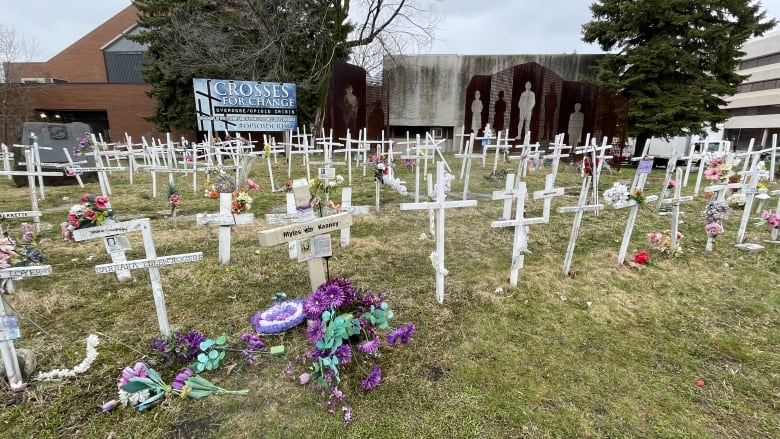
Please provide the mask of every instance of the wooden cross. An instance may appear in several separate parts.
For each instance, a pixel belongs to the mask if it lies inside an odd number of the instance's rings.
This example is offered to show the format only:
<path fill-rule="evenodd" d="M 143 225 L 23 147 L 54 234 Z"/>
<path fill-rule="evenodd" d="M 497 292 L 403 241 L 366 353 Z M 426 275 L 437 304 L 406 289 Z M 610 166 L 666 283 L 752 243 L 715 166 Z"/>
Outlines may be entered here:
<path fill-rule="evenodd" d="M 606 150 L 611 150 L 611 145 L 608 144 L 608 139 L 605 135 L 601 147 L 596 147 L 596 140 L 594 139 L 592 145 L 587 145 L 581 148 L 574 149 L 577 154 L 587 154 L 589 151 L 591 155 L 590 159 L 592 168 L 592 178 L 593 200 L 594 205 L 598 204 L 598 199 L 599 195 L 598 191 L 600 174 L 601 174 L 603 167 L 607 160 L 612 158 L 612 156 L 606 154 Z M 593 211 L 598 215 L 599 209 Z"/>
<path fill-rule="evenodd" d="M 778 232 L 779 228 L 772 228 L 770 236 L 770 240 L 766 241 L 766 242 L 774 244 L 780 244 L 780 241 L 778 241 Z M 775 215 L 780 216 L 780 199 L 776 203 Z M 780 190 L 776 190 L 769 192 L 769 196 L 776 196 L 780 195 Z"/>
<path fill-rule="evenodd" d="M 564 193 L 564 187 L 555 187 L 555 173 L 546 174 L 545 181 L 545 185 L 544 189 L 533 193 L 533 199 L 536 200 L 543 199 L 543 217 L 546 223 L 549 221 L 552 202 L 552 199 L 557 196 L 562 196 Z"/>
<path fill-rule="evenodd" d="M 521 145 L 519 145 L 520 151 L 519 155 L 509 157 L 509 161 L 517 160 L 519 161 L 517 170 L 516 171 L 516 175 L 521 179 L 527 175 L 528 165 L 531 160 L 539 159 L 540 155 L 539 147 L 540 147 L 539 143 L 530 144 L 530 137 L 526 135 L 525 142 Z"/>
<path fill-rule="evenodd" d="M 23 377 L 18 362 L 13 340 L 20 338 L 16 316 L 7 314 L 5 306 L 5 296 L 6 288 L 12 283 L 11 279 L 15 279 L 33 276 L 51 275 L 52 271 L 50 264 L 41 266 L 17 267 L 0 269 L 0 278 L 3 282 L 3 288 L 0 288 L 0 351 L 11 391 L 18 391 L 24 389 Z M 13 292 L 12 286 L 7 292 Z"/>
<path fill-rule="evenodd" d="M 569 275 L 574 251 L 575 248 L 583 213 L 587 211 L 600 211 L 604 206 L 600 204 L 586 205 L 591 183 L 591 176 L 586 176 L 583 181 L 577 206 L 560 207 L 555 210 L 559 213 L 575 213 L 575 215 L 564 261 L 563 270 L 564 275 Z"/>
<path fill-rule="evenodd" d="M 3 143 L 0 143 L 0 159 L 2 159 L 3 165 L 3 170 L 5 174 L 12 171 L 10 162 L 13 156 L 8 149 L 7 145 Z M 8 179 L 12 180 L 13 176 L 6 174 Z"/>
<path fill-rule="evenodd" d="M 437 179 L 435 201 L 431 202 L 411 203 L 400 203 L 400 210 L 425 210 L 434 209 L 437 211 L 436 228 L 436 249 L 431 255 L 431 260 L 436 271 L 436 297 L 438 302 L 442 305 L 444 298 L 444 277 L 447 273 L 444 264 L 445 212 L 448 208 L 471 207 L 477 205 L 477 200 L 446 201 L 446 194 L 444 189 L 445 165 L 442 161 L 437 161 Z"/>
<path fill-rule="evenodd" d="M 305 222 L 297 223 L 259 232 L 260 246 L 267 247 L 294 241 L 300 241 L 326 234 L 352 226 L 352 213 L 340 213 L 335 215 L 315 219 Z M 327 281 L 324 256 L 316 255 L 315 257 L 305 258 L 308 264 L 311 291 Z M 305 249 L 299 245 L 299 261 Z"/>
<path fill-rule="evenodd" d="M 231 234 L 231 230 L 232 226 L 250 224 L 254 222 L 254 213 L 246 213 L 232 214 L 232 203 L 233 197 L 232 193 L 221 192 L 219 200 L 219 214 L 196 214 L 196 224 L 201 225 L 216 225 L 220 226 L 219 233 L 219 263 L 224 266 L 230 262 Z"/>
<path fill-rule="evenodd" d="M 624 262 L 638 212 L 640 206 L 635 199 L 631 199 L 622 203 L 616 203 L 611 206 L 615 209 L 630 208 L 628 217 L 625 228 L 623 237 L 617 259 L 619 264 L 623 264 Z M 644 192 L 644 187 L 647 177 L 652 170 L 653 159 L 649 160 L 644 160 L 640 162 L 629 192 L 630 194 L 634 194 L 638 191 Z M 645 196 L 646 203 L 652 202 L 656 200 L 657 196 L 653 195 Z"/>
<path fill-rule="evenodd" d="M 497 191 L 493 191 L 492 196 L 492 200 L 503 200 L 503 206 L 501 219 L 510 219 L 512 214 L 512 201 L 517 197 L 516 193 L 518 189 L 515 184 L 515 174 L 509 173 L 506 177 L 504 190 Z"/>
<path fill-rule="evenodd" d="M 759 173 L 758 162 L 754 162 L 751 169 L 749 176 L 746 176 L 745 180 L 740 190 L 745 196 L 746 200 L 736 239 L 736 244 L 738 245 L 744 242 L 747 225 L 752 213 L 752 209 L 754 197 L 758 193 L 757 186 L 759 178 Z"/>
<path fill-rule="evenodd" d="M 693 196 L 681 196 L 681 185 L 677 184 L 674 190 L 674 198 L 662 199 L 662 204 L 670 204 L 673 206 L 672 213 L 669 251 L 672 255 L 676 251 L 678 244 L 677 236 L 680 212 L 680 203 L 693 200 Z M 683 170 L 680 168 L 676 169 L 675 179 L 679 182 L 682 177 Z"/>
<path fill-rule="evenodd" d="M 491 222 L 491 227 L 497 228 L 502 227 L 514 227 L 514 233 L 510 277 L 510 285 L 517 286 L 518 274 L 519 270 L 523 268 L 524 262 L 524 253 L 528 252 L 527 242 L 528 238 L 529 225 L 545 223 L 546 221 L 544 217 L 534 218 L 524 218 L 526 191 L 526 183 L 521 181 L 517 185 L 513 194 L 516 201 L 516 212 L 514 218 L 509 218 Z M 494 192 L 494 200 L 497 193 Z"/>
<path fill-rule="evenodd" d="M 551 154 L 545 154 L 542 158 L 546 160 L 551 160 L 551 173 L 553 176 L 553 181 L 557 178 L 557 174 L 561 158 L 567 158 L 571 155 L 567 153 L 563 153 L 563 149 L 568 149 L 572 148 L 563 144 L 564 134 L 556 135 L 555 140 L 553 145 L 553 149 Z"/>
<path fill-rule="evenodd" d="M 352 187 L 343 187 L 342 190 L 340 212 L 350 213 L 354 215 L 365 215 L 369 213 L 369 206 L 352 206 Z M 351 226 L 340 230 L 340 247 L 345 248 L 349 246 L 351 234 Z"/>
<path fill-rule="evenodd" d="M 145 253 L 145 259 L 134 260 L 96 265 L 94 270 L 98 274 L 110 273 L 125 270 L 148 269 L 159 327 L 162 335 L 169 336 L 170 332 L 159 267 L 167 265 L 200 261 L 203 257 L 201 252 L 188 253 L 161 257 L 157 256 L 152 234 L 151 221 L 147 218 L 138 219 L 82 229 L 73 230 L 73 237 L 78 241 L 100 238 L 109 238 L 135 231 L 141 231 Z"/>

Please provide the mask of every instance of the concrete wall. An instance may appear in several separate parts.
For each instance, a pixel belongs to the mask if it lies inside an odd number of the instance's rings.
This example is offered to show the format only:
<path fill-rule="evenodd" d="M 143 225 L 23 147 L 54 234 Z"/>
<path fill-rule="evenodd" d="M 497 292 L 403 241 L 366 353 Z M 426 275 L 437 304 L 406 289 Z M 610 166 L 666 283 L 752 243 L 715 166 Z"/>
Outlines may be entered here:
<path fill-rule="evenodd" d="M 389 125 L 397 126 L 459 127 L 463 125 L 463 113 L 466 106 L 466 89 L 473 75 L 490 75 L 513 66 L 530 62 L 536 62 L 551 69 L 565 80 L 581 80 L 583 75 L 588 73 L 588 67 L 603 55 L 594 54 L 588 55 L 479 55 L 471 56 L 449 55 L 416 55 L 389 57 L 384 58 L 384 77 L 383 81 L 388 93 Z"/>

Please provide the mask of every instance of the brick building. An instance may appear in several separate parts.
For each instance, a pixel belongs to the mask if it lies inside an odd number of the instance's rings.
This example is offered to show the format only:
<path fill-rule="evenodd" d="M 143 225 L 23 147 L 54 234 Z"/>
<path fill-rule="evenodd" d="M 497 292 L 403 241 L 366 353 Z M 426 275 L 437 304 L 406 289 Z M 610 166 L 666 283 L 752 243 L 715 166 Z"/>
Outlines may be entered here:
<path fill-rule="evenodd" d="M 105 140 L 124 141 L 125 132 L 135 139 L 157 137 L 165 134 L 156 131 L 154 124 L 143 119 L 154 112 L 154 100 L 145 94 L 151 87 L 143 81 L 138 69 L 145 60 L 145 47 L 129 40 L 127 36 L 139 31 L 136 8 L 132 4 L 47 61 L 43 62 L 11 63 L 6 71 L 14 71 L 14 78 L 9 78 L 9 82 L 21 82 L 30 88 L 30 113 L 24 118 L 29 121 L 69 122 L 80 121 L 89 124 L 94 132 L 102 134 Z M 20 127 L 16 127 L 18 137 Z"/>

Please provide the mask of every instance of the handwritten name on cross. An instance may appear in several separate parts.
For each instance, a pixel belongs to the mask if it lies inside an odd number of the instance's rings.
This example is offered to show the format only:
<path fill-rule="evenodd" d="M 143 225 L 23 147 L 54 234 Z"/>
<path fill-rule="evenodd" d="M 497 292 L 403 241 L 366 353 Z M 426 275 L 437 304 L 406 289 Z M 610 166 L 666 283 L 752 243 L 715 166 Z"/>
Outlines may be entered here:
<path fill-rule="evenodd" d="M 445 179 L 445 164 L 440 161 L 437 164 L 437 177 L 435 201 L 431 202 L 411 203 L 400 203 L 400 210 L 436 210 L 436 251 L 430 256 L 436 272 L 436 297 L 438 302 L 442 305 L 444 298 L 444 277 L 447 273 L 444 264 L 444 252 L 445 210 L 451 208 L 468 207 L 477 206 L 477 200 L 446 201 L 446 195 L 444 187 Z"/>
<path fill-rule="evenodd" d="M 563 270 L 564 275 L 569 275 L 574 251 L 582 219 L 583 213 L 587 211 L 600 211 L 604 206 L 600 204 L 588 205 L 586 204 L 591 184 L 591 176 L 586 176 L 583 181 L 577 205 L 575 206 L 560 207 L 555 210 L 559 213 L 575 213 L 567 249 L 564 261 Z"/>
<path fill-rule="evenodd" d="M 254 222 L 254 214 L 250 213 L 236 214 L 232 214 L 232 193 L 220 193 L 219 204 L 219 214 L 196 214 L 196 223 L 199 225 L 216 225 L 220 226 L 219 233 L 219 255 L 218 260 L 221 265 L 227 265 L 230 261 L 231 237 L 231 230 L 232 226 L 250 224 Z"/>
<path fill-rule="evenodd" d="M 12 279 L 22 278 L 32 276 L 43 276 L 52 274 L 52 270 L 50 265 L 42 266 L 16 267 L 0 269 L 0 278 L 3 288 L 0 288 L 0 354 L 5 367 L 6 373 L 11 390 L 16 391 L 20 390 L 24 388 L 23 377 L 20 369 L 16 352 L 13 342 L 13 340 L 19 338 L 18 329 L 18 321 L 11 315 L 7 314 L 5 306 L 5 291 L 12 292 L 12 288 L 7 290 L 8 286 L 12 284 Z"/>
<path fill-rule="evenodd" d="M 625 228 L 623 237 L 617 259 L 619 264 L 624 264 L 626 254 L 633 230 L 640 205 L 634 199 L 630 199 L 622 203 L 616 203 L 611 206 L 615 209 L 630 208 L 628 217 Z M 648 175 L 652 170 L 652 160 L 646 160 L 640 162 L 629 192 L 631 195 L 639 191 L 644 192 L 644 187 Z M 657 196 L 653 195 L 645 196 L 646 202 L 652 202 L 656 200 Z"/>
<path fill-rule="evenodd" d="M 267 247 L 327 234 L 343 229 L 352 225 L 352 217 L 351 213 L 340 213 L 338 214 L 319 218 L 305 222 L 287 225 L 277 228 L 259 232 L 260 246 Z M 324 263 L 324 258 L 316 257 L 307 260 L 309 270 L 310 284 L 312 291 L 320 285 L 327 281 Z"/>
<path fill-rule="evenodd" d="M 524 264 L 524 253 L 528 252 L 527 244 L 528 238 L 528 225 L 537 224 L 547 223 L 546 219 L 542 217 L 534 218 L 524 218 L 525 206 L 525 199 L 527 195 L 526 187 L 526 183 L 521 181 L 517 185 L 512 195 L 516 202 L 516 212 L 514 218 L 510 219 L 505 219 L 491 222 L 491 227 L 495 228 L 506 227 L 514 227 L 514 231 L 510 277 L 510 283 L 513 287 L 517 285 L 518 275 L 519 270 L 523 268 Z M 494 200 L 497 194 L 494 192 Z"/>
<path fill-rule="evenodd" d="M 77 241 L 115 236 L 136 231 L 141 231 L 146 258 L 139 260 L 124 261 L 98 265 L 94 268 L 97 274 L 140 269 L 148 269 L 158 322 L 162 336 L 170 335 L 167 313 L 159 268 L 160 266 L 180 263 L 193 262 L 202 260 L 202 252 L 182 254 L 157 258 L 150 221 L 148 218 L 143 218 L 84 229 L 77 229 L 73 231 L 73 236 Z"/>

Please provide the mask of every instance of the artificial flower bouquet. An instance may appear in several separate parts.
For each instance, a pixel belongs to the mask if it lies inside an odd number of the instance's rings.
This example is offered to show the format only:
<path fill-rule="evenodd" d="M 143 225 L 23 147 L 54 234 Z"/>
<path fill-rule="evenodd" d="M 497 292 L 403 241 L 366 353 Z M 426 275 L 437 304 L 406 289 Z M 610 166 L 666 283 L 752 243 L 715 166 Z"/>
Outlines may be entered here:
<path fill-rule="evenodd" d="M 677 247 L 672 252 L 671 245 L 671 230 L 667 230 L 664 232 L 652 232 L 647 235 L 647 239 L 651 249 L 655 250 L 672 257 L 680 257 L 682 254 L 682 244 L 684 236 L 681 232 L 677 231 L 676 240 Z"/>
<path fill-rule="evenodd" d="M 0 225 L 0 269 L 14 267 L 18 267 L 43 264 L 45 259 L 43 253 L 35 244 L 38 243 L 45 243 L 48 239 L 45 233 L 36 232 L 33 226 L 27 223 L 24 223 L 20 226 L 23 233 L 21 243 L 12 238 L 8 230 Z"/>
<path fill-rule="evenodd" d="M 760 215 L 755 224 L 759 226 L 766 226 L 771 230 L 780 227 L 780 215 L 766 211 L 762 211 Z"/>
<path fill-rule="evenodd" d="M 353 357 L 359 354 L 369 359 L 372 364 L 359 385 L 365 391 L 369 391 L 377 387 L 382 381 L 382 371 L 380 365 L 373 363 L 379 356 L 380 348 L 386 345 L 407 344 L 416 328 L 412 322 L 390 331 L 389 321 L 394 316 L 383 294 L 356 288 L 346 279 L 339 278 L 330 280 L 316 289 L 303 303 L 303 310 L 308 320 L 306 336 L 313 347 L 305 354 L 310 363 L 309 372 L 299 375 L 300 384 L 312 382 L 315 389 L 321 389 L 327 400 L 329 411 L 333 412 L 337 405 L 342 404 L 345 425 L 351 420 L 351 408 L 345 404 L 345 394 L 339 387 L 345 376 L 348 365 L 357 363 Z"/>
<path fill-rule="evenodd" d="M 72 231 L 78 229 L 102 225 L 108 220 L 114 219 L 114 212 L 110 206 L 110 197 L 91 194 L 85 194 L 80 198 L 80 203 L 72 206 L 69 211 L 65 222 L 61 223 L 61 233 L 64 238 L 73 242 Z"/>

